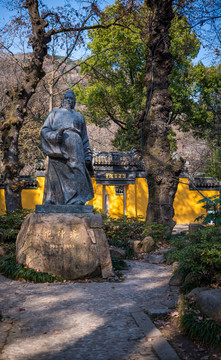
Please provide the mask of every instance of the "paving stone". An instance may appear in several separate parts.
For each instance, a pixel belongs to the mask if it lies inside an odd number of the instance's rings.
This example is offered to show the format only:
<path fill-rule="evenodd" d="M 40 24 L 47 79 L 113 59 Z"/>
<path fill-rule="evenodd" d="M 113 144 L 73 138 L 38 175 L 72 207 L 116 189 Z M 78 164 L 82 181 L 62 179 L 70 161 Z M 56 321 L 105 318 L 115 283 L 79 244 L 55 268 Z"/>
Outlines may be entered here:
<path fill-rule="evenodd" d="M 143 331 L 145 335 L 151 338 L 156 337 L 160 337 L 161 335 L 160 331 L 159 331 L 153 323 L 145 313 L 141 312 L 133 312 L 131 314 L 135 320 L 138 326 L 143 330 Z"/>
<path fill-rule="evenodd" d="M 169 343 L 162 337 L 161 337 L 153 340 L 153 347 L 160 359 L 161 360 L 180 360 L 180 359 L 175 351 Z"/>
<path fill-rule="evenodd" d="M 12 281 L 0 275 L 0 293 L 4 295 L 4 301 L 0 302 L 4 320 L 0 323 L 0 332 L 3 336 L 2 351 L 0 355 L 1 360 L 102 360 L 144 360 L 162 360 L 152 347 L 153 343 L 146 340 L 149 335 L 158 333 L 161 338 L 161 334 L 155 327 L 144 311 L 159 309 L 169 309 L 161 303 L 167 300 L 168 293 L 172 291 L 168 284 L 172 271 L 172 267 L 150 264 L 140 261 L 127 261 L 128 269 L 124 271 L 125 281 L 121 282 L 72 282 L 48 284 L 37 284 Z M 10 319 L 14 324 L 7 324 Z M 3 335 L 7 335 L 7 342 Z M 176 298 L 177 292 L 172 295 Z M 139 315 L 141 322 L 137 321 Z M 154 332 L 149 332 L 149 327 Z"/>
<path fill-rule="evenodd" d="M 163 254 L 150 254 L 149 257 L 149 262 L 153 264 L 160 264 L 165 262 L 165 258 Z"/>
<path fill-rule="evenodd" d="M 165 309 L 159 308 L 160 309 L 155 309 L 151 310 L 153 309 L 148 310 L 148 314 L 151 316 L 160 315 L 169 314 L 172 310 L 168 308 L 169 309 Z"/>

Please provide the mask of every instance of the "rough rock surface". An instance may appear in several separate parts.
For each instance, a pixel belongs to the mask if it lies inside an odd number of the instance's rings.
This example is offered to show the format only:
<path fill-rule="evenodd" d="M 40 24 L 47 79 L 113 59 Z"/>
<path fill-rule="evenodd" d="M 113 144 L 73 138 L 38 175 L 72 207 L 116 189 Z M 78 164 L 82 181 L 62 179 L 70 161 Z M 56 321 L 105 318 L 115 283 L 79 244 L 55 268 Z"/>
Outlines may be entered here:
<path fill-rule="evenodd" d="M 189 234 L 193 234 L 199 230 L 203 229 L 205 226 L 205 225 L 198 223 L 190 223 L 189 226 Z"/>
<path fill-rule="evenodd" d="M 165 258 L 163 254 L 150 254 L 149 257 L 149 263 L 156 264 L 160 264 L 165 262 Z"/>
<path fill-rule="evenodd" d="M 142 252 L 148 253 L 152 248 L 154 244 L 154 241 L 152 237 L 150 236 L 146 236 L 142 241 L 138 240 L 131 240 L 130 243 L 132 247 L 133 251 L 133 252 L 135 256 L 141 253 Z"/>
<path fill-rule="evenodd" d="M 131 240 L 130 243 L 132 246 L 133 251 L 134 255 L 136 255 L 141 252 L 141 241 L 137 240 Z"/>
<path fill-rule="evenodd" d="M 152 237 L 150 236 L 148 236 L 144 238 L 141 243 L 142 245 L 142 251 L 145 252 L 149 252 L 152 248 L 154 244 L 154 241 Z"/>
<path fill-rule="evenodd" d="M 110 253 L 112 257 L 115 257 L 125 259 L 126 257 L 126 251 L 124 249 L 115 247 L 110 247 Z"/>
<path fill-rule="evenodd" d="M 35 213 L 28 216 L 25 220 L 18 235 L 16 243 L 16 257 L 18 262 L 25 264 L 29 267 L 37 271 L 45 272 L 72 280 L 100 274 L 105 278 L 113 276 L 112 266 L 108 244 L 103 228 L 102 217 L 98 214 L 63 214 L 59 213 L 55 214 L 37 214 Z"/>
<path fill-rule="evenodd" d="M 216 320 L 221 320 L 221 289 L 210 289 L 212 290 L 207 290 L 199 292 L 197 295 L 196 300 L 202 312 L 206 315 Z"/>
<path fill-rule="evenodd" d="M 169 285 L 172 286 L 181 286 L 183 284 L 184 278 L 183 274 L 177 271 L 171 278 L 169 282 Z"/>
<path fill-rule="evenodd" d="M 174 262 L 172 265 L 173 272 L 177 271 L 179 268 L 179 262 Z"/>
<path fill-rule="evenodd" d="M 199 276 L 195 275 L 197 274 L 192 273 L 188 273 L 185 278 L 184 283 L 185 284 L 198 284 L 199 282 Z"/>
<path fill-rule="evenodd" d="M 184 296 L 188 299 L 193 300 L 195 301 L 200 292 L 207 290 L 209 290 L 209 287 L 196 287 L 187 294 Z"/>

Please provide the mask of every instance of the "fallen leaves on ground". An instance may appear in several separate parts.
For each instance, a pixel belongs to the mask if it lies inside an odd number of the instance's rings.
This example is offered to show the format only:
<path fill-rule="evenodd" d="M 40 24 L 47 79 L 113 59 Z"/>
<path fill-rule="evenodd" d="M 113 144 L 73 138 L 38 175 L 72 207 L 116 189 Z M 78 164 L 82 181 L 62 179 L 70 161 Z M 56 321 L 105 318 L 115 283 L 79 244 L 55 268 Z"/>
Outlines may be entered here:
<path fill-rule="evenodd" d="M 177 311 L 173 311 L 175 312 L 171 312 L 171 316 L 174 317 L 174 316 L 178 317 L 179 316 L 179 312 Z"/>

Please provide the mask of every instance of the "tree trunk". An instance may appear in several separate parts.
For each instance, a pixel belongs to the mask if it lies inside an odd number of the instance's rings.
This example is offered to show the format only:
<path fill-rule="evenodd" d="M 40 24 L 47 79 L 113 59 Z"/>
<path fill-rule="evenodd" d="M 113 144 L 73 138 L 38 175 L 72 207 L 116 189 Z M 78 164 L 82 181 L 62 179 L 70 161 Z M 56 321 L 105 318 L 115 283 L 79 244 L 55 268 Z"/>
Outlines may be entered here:
<path fill-rule="evenodd" d="M 28 102 L 34 93 L 39 81 L 44 77 L 43 64 L 44 58 L 47 53 L 47 44 L 52 38 L 46 34 L 45 29 L 48 23 L 43 19 L 41 18 L 38 9 L 38 0 L 27 0 L 26 5 L 32 26 L 32 39 L 31 39 L 33 51 L 30 62 L 24 69 L 24 79 L 20 86 L 21 87 L 16 87 L 9 92 L 7 94 L 11 100 L 9 108 L 5 111 L 5 119 L 6 119 L 0 129 L 2 132 L 3 154 L 3 176 L 5 189 L 6 211 L 12 211 L 21 208 L 21 191 L 25 181 L 19 181 L 20 172 L 23 166 L 19 161 L 19 152 L 18 145 L 19 133 L 24 121 L 26 115 Z"/>
<path fill-rule="evenodd" d="M 14 122 L 9 118 L 9 122 L 5 123 L 2 129 L 3 151 L 3 177 L 5 189 L 5 193 L 6 211 L 13 211 L 21 207 L 21 191 L 23 184 L 19 179 L 19 174 L 22 167 L 19 161 L 18 144 L 19 133 L 21 126 L 22 122 L 18 119 L 14 118 Z"/>
<path fill-rule="evenodd" d="M 168 137 L 169 129 L 169 118 L 172 108 L 172 101 L 170 93 L 168 89 L 169 85 L 168 75 L 172 72 L 173 62 L 169 49 L 170 44 L 169 31 L 172 18 L 173 20 L 172 0 L 146 0 L 145 2 L 150 11 L 149 28 L 149 37 L 148 44 L 149 52 L 147 56 L 146 69 L 147 101 L 142 128 L 142 141 L 143 155 L 148 177 L 149 198 L 149 202 L 147 210 L 147 221 L 161 223 L 168 225 L 168 233 L 170 233 L 175 224 L 173 220 L 174 212 L 173 203 L 179 180 L 179 175 L 183 166 L 183 160 L 177 156 L 174 156 L 170 150 L 170 145 Z"/>

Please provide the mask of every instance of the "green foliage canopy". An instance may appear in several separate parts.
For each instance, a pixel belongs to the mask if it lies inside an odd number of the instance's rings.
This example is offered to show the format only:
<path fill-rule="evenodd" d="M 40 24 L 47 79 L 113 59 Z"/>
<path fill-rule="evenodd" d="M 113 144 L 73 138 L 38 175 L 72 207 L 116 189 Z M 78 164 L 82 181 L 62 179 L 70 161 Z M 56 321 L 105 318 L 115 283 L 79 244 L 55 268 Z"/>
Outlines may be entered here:
<path fill-rule="evenodd" d="M 86 105 L 87 109 L 85 113 L 86 118 L 101 126 L 105 123 L 108 124 L 111 120 L 118 124 L 120 129 L 119 132 L 126 134 L 132 144 L 140 137 L 138 131 L 135 127 L 134 120 L 145 105 L 145 90 L 144 86 L 146 45 L 142 39 L 142 34 L 134 14 L 126 18 L 121 27 L 113 27 L 107 31 L 99 31 L 101 30 L 90 31 L 88 35 L 90 40 L 88 46 L 91 51 L 92 56 L 81 68 L 81 72 L 88 75 L 88 87 L 78 87 L 77 91 L 78 101 Z M 120 5 L 115 5 L 106 8 L 106 16 L 113 17 L 120 9 Z M 122 146 L 119 136 L 116 141 L 122 150 L 127 150 L 129 145 Z"/>
<path fill-rule="evenodd" d="M 88 46 L 91 51 L 91 55 L 81 67 L 81 73 L 88 75 L 88 86 L 78 86 L 76 90 L 79 103 L 86 105 L 86 109 L 84 113 L 85 117 L 99 126 L 108 125 L 112 120 L 119 125 L 119 130 L 115 139 L 115 146 L 123 151 L 130 150 L 132 146 L 139 149 L 140 143 L 139 127 L 138 123 L 147 101 L 145 82 L 146 71 L 145 67 L 148 54 L 148 34 L 147 11 L 144 7 L 140 7 L 140 9 L 126 17 L 122 21 L 122 27 L 113 27 L 107 30 L 96 30 L 90 31 L 88 35 L 90 41 Z M 186 104 L 191 95 L 191 89 L 188 83 L 192 83 L 192 79 L 189 74 L 193 67 L 191 61 L 197 54 L 199 50 L 199 42 L 194 33 L 190 31 L 186 18 L 179 19 L 175 16 L 171 30 L 171 49 L 174 59 L 174 69 L 171 75 L 171 90 L 174 104 L 173 117 L 174 120 L 183 109 L 183 104 Z M 111 17 L 115 16 L 121 10 L 121 6 L 117 1 L 115 5 L 107 7 L 105 12 L 106 16 Z"/>
<path fill-rule="evenodd" d="M 186 78 L 182 79 L 183 91 L 177 90 L 176 83 L 171 86 L 174 102 L 174 107 L 175 111 L 173 115 L 174 117 L 173 121 L 178 124 L 183 131 L 188 131 L 192 129 L 195 136 L 206 140 L 211 150 L 211 156 L 204 170 L 205 175 L 220 178 L 220 169 L 221 123 L 221 65 L 208 67 L 204 66 L 201 62 L 195 66 L 190 67 Z M 173 71 L 177 71 L 175 67 Z M 176 90 L 176 94 L 174 94 L 174 90 Z"/>
<path fill-rule="evenodd" d="M 220 114 L 221 106 L 221 99 L 220 95 L 221 91 L 221 66 L 212 66 L 208 68 L 201 63 L 191 67 L 183 84 L 186 84 L 185 89 L 188 89 L 189 95 L 183 100 L 180 96 L 180 101 L 175 104 L 177 113 L 186 115 L 179 120 L 180 127 L 184 130 L 189 130 L 190 126 L 191 126 L 195 134 L 201 138 L 214 139 L 214 135 L 219 135 L 221 118 Z M 173 92 L 174 87 L 172 87 Z"/>

